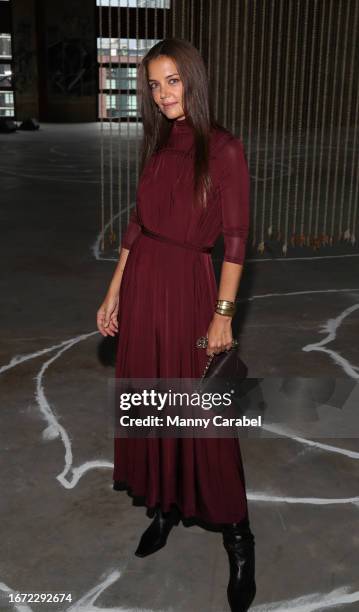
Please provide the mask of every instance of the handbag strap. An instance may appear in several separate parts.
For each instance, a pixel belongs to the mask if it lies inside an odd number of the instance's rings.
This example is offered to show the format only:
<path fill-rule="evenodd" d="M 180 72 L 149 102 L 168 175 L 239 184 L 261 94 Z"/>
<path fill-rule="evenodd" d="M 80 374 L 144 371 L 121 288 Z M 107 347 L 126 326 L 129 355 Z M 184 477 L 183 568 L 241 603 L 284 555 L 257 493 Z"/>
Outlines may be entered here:
<path fill-rule="evenodd" d="M 196 340 L 196 347 L 199 348 L 205 348 L 207 347 L 208 339 L 206 336 L 202 336 Z M 212 361 L 216 354 L 215 353 L 211 355 L 210 355 L 208 360 L 205 366 L 203 373 L 201 377 L 201 381 L 204 378 L 207 371 Z M 233 338 L 232 341 L 232 346 L 230 350 L 231 350 L 239 345 L 239 344 L 238 340 Z"/>
<path fill-rule="evenodd" d="M 216 354 L 211 354 L 213 355 L 210 355 L 205 366 L 203 373 L 201 377 L 201 380 L 205 378 L 206 373 L 215 355 Z"/>

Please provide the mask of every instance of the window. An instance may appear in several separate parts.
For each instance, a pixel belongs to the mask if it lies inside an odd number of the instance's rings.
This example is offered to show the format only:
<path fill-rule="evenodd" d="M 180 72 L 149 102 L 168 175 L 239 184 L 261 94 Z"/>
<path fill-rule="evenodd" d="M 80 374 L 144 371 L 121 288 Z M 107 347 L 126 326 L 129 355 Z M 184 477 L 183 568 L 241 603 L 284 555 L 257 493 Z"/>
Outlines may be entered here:
<path fill-rule="evenodd" d="M 109 6 L 113 7 L 144 8 L 151 8 L 170 9 L 170 0 L 96 0 L 97 6 L 109 7 Z"/>
<path fill-rule="evenodd" d="M 102 117 L 109 119 L 131 117 L 136 117 L 137 113 L 137 103 L 136 94 L 100 94 L 99 101 L 100 112 L 102 112 Z"/>
<path fill-rule="evenodd" d="M 9 92 L 0 90 L 0 116 L 14 117 L 14 102 L 13 91 Z"/>
<path fill-rule="evenodd" d="M 12 73 L 11 66 L 10 64 L 0 63 L 0 89 L 5 88 L 11 88 L 12 84 Z"/>
<path fill-rule="evenodd" d="M 136 62 L 158 41 L 153 39 L 117 38 L 97 38 L 98 60 L 104 63 L 109 62 L 110 56 L 113 63 L 122 61 L 126 63 L 131 62 Z M 120 60 L 120 57 L 127 58 Z"/>
<path fill-rule="evenodd" d="M 153 39 L 103 38 L 97 38 L 99 70 L 99 117 L 106 119 L 137 117 L 137 101 L 136 96 L 137 80 L 137 66 L 147 51 L 158 41 Z"/>
<path fill-rule="evenodd" d="M 111 69 L 109 67 L 101 68 L 100 77 L 100 89 L 124 89 L 128 90 L 131 89 L 136 90 L 136 82 L 137 72 L 136 67 L 124 66 L 119 66 Z"/>
<path fill-rule="evenodd" d="M 137 118 L 138 114 L 136 94 L 137 84 L 137 67 L 143 57 L 151 47 L 157 43 L 159 39 L 124 38 L 121 36 L 125 34 L 132 17 L 132 21 L 144 18 L 136 9 L 161 9 L 170 9 L 171 5 L 170 0 L 96 0 L 100 24 L 99 29 L 99 36 L 97 40 L 97 49 L 99 69 L 99 115 L 100 119 L 124 118 L 128 117 Z M 128 18 L 123 25 L 124 29 L 118 33 L 116 25 L 116 38 L 104 37 L 101 24 L 106 26 L 106 36 L 112 36 L 114 32 L 109 32 L 110 22 L 112 16 L 112 23 L 118 23 L 119 21 L 113 11 L 109 12 L 109 7 L 120 9 L 121 8 L 130 8 Z"/>
<path fill-rule="evenodd" d="M 12 68 L 11 61 L 12 57 L 11 40 L 11 35 L 7 33 L 0 33 L 0 117 L 14 117 L 15 113 L 14 106 L 14 94 L 12 90 L 13 86 L 12 81 Z"/>
<path fill-rule="evenodd" d="M 12 55 L 11 46 L 11 35 L 9 34 L 1 34 L 0 32 L 0 59 L 11 59 Z"/>

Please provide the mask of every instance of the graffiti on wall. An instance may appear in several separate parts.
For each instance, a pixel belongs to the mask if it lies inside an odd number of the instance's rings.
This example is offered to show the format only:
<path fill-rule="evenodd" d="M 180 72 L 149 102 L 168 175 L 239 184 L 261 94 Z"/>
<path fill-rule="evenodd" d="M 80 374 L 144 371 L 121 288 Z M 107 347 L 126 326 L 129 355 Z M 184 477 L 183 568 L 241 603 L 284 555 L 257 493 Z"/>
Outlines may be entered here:
<path fill-rule="evenodd" d="M 93 58 L 91 53 L 81 39 L 71 39 L 63 38 L 48 46 L 48 83 L 49 91 L 54 94 L 59 93 L 63 94 L 68 93 L 74 95 L 90 95 L 94 93 L 94 86 L 95 86 Z"/>
<path fill-rule="evenodd" d="M 96 94 L 96 64 L 94 22 L 92 17 L 84 15 L 81 7 L 71 6 L 71 8 L 54 23 L 48 24 L 47 33 L 47 54 L 48 84 L 49 92 L 53 94 L 67 94 L 80 96 Z"/>
<path fill-rule="evenodd" d="M 32 27 L 31 23 L 24 20 L 20 20 L 17 25 L 14 37 L 15 44 L 14 69 L 14 73 L 13 77 L 17 93 L 21 94 L 26 93 L 34 87 L 34 82 L 36 78 L 35 51 L 33 42 Z"/>

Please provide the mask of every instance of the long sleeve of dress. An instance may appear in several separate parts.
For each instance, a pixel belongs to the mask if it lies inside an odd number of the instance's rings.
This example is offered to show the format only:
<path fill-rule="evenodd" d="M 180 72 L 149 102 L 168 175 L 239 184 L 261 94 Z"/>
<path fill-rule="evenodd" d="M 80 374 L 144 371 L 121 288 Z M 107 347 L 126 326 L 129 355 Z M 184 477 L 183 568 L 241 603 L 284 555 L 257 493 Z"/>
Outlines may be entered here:
<path fill-rule="evenodd" d="M 121 240 L 121 245 L 120 249 L 123 248 L 130 250 L 133 243 L 136 238 L 141 231 L 141 228 L 138 215 L 136 205 L 130 215 L 129 221 Z"/>
<path fill-rule="evenodd" d="M 241 264 L 243 264 L 245 257 L 246 244 L 249 230 L 249 207 L 250 181 L 248 167 L 242 142 L 237 138 L 234 137 L 225 144 L 220 152 L 218 161 L 220 166 L 219 183 L 219 190 L 221 206 L 222 224 L 222 230 L 225 248 L 224 255 L 224 261 Z"/>

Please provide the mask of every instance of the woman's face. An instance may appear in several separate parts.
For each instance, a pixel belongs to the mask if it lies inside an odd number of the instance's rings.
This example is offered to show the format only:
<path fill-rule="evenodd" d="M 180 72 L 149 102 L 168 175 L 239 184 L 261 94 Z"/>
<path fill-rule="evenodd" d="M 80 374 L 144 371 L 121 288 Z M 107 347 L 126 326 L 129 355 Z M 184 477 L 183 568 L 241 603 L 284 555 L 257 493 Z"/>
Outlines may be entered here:
<path fill-rule="evenodd" d="M 150 61 L 148 67 L 148 82 L 155 103 L 161 111 L 168 119 L 181 120 L 185 118 L 183 107 L 183 84 L 177 71 L 177 67 L 171 58 L 164 56 L 160 56 Z"/>

